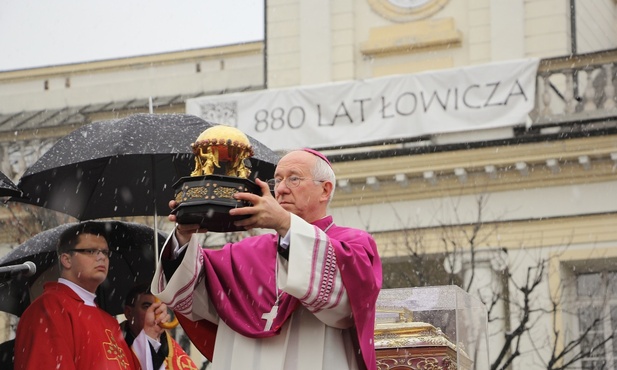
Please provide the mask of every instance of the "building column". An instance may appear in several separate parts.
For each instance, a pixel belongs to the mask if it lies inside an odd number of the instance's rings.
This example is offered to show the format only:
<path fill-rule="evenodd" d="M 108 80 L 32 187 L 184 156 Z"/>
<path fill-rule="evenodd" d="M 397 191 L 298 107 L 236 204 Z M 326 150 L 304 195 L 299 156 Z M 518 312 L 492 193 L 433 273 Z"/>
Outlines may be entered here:
<path fill-rule="evenodd" d="M 490 29 L 491 61 L 499 61 L 524 58 L 525 54 L 525 33 L 524 24 L 525 16 L 524 7 L 525 5 L 523 0 L 511 0 L 507 1 L 499 0 L 490 0 Z"/>
<path fill-rule="evenodd" d="M 331 72 L 332 64 L 332 50 L 331 46 L 332 42 L 331 9 L 331 0 L 300 0 L 300 16 L 299 20 L 300 36 L 300 85 L 306 85 L 328 83 L 332 81 L 332 76 Z"/>
<path fill-rule="evenodd" d="M 488 341 L 489 345 L 488 352 L 489 363 L 493 362 L 505 344 L 504 332 L 510 331 L 509 311 L 507 305 L 509 301 L 509 295 L 507 271 L 508 267 L 508 255 L 506 251 L 500 248 L 493 248 L 476 251 L 473 260 L 468 253 L 462 258 L 462 266 L 464 277 L 464 287 L 470 286 L 468 292 L 472 295 L 479 298 L 487 306 L 487 310 L 491 308 L 489 315 L 492 321 L 488 323 Z M 491 307 L 491 303 L 497 299 L 499 301 Z"/>

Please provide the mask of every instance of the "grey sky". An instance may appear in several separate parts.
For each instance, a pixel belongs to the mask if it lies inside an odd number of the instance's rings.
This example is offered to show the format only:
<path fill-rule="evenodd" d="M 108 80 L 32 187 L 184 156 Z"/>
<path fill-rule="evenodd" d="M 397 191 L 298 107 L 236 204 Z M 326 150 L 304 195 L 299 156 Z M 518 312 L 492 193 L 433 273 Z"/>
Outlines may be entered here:
<path fill-rule="evenodd" d="M 264 0 L 39 0 L 0 0 L 0 71 L 4 71 L 134 56 L 223 45 L 263 39 Z"/>

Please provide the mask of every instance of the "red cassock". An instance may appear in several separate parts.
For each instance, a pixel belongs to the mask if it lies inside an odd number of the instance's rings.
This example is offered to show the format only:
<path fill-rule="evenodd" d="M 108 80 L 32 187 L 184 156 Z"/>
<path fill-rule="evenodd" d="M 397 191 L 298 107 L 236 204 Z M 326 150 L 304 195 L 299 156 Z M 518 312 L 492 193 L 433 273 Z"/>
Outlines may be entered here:
<path fill-rule="evenodd" d="M 43 294 L 34 301 L 21 316 L 17 330 L 15 346 L 15 369 L 41 370 L 46 369 L 123 370 L 140 368 L 138 361 L 134 356 L 125 341 L 117 320 L 102 309 L 85 305 L 82 299 L 69 287 L 61 283 L 51 282 L 45 284 Z"/>

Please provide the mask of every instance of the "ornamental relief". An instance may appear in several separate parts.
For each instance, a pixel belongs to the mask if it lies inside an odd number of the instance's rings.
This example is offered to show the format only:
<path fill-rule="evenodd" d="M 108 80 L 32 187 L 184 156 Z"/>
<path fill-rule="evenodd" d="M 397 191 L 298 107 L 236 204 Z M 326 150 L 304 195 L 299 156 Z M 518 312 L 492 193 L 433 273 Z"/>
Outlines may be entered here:
<path fill-rule="evenodd" d="M 230 187 L 219 187 L 214 190 L 214 194 L 219 198 L 232 199 L 234 199 L 233 196 L 238 190 L 234 188 Z"/>
<path fill-rule="evenodd" d="M 376 338 L 376 342 L 379 338 L 379 344 L 381 348 L 394 348 L 411 347 L 415 347 L 423 345 L 440 346 L 447 346 L 451 348 L 455 347 L 444 338 L 431 336 L 405 337 L 392 337 L 390 338 L 386 337 Z"/>
<path fill-rule="evenodd" d="M 385 18 L 398 23 L 411 22 L 427 18 L 433 15 L 445 7 L 449 0 L 368 0 L 371 9 L 381 16 Z"/>
<path fill-rule="evenodd" d="M 190 199 L 208 199 L 208 188 L 204 187 L 194 187 L 185 191 L 185 195 L 186 196 L 182 197 L 182 201 L 186 201 Z"/>
<path fill-rule="evenodd" d="M 377 366 L 378 370 L 403 370 L 407 369 L 416 370 L 456 370 L 456 364 L 447 358 L 442 361 L 435 357 L 418 357 L 408 358 L 386 357 L 377 358 Z"/>

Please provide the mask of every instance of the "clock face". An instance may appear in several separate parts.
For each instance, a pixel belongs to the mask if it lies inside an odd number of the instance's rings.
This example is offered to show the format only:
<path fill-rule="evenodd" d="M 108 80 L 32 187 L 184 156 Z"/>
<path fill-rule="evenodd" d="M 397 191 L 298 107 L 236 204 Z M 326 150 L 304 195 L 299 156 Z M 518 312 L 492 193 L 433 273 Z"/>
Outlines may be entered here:
<path fill-rule="evenodd" d="M 367 0 L 373 10 L 382 16 L 396 22 L 408 22 L 428 18 L 445 7 L 449 0 Z"/>
<path fill-rule="evenodd" d="M 391 4 L 398 7 L 409 9 L 420 7 L 431 1 L 429 0 L 388 0 L 390 4 Z"/>

